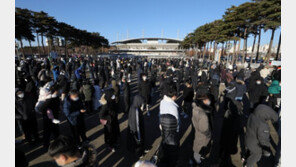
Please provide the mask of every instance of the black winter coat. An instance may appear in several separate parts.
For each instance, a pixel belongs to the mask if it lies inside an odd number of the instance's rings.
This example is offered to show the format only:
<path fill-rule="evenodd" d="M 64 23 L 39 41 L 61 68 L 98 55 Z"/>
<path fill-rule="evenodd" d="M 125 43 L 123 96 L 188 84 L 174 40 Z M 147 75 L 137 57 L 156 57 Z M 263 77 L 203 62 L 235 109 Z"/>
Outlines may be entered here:
<path fill-rule="evenodd" d="M 145 80 L 147 81 L 141 81 L 139 89 L 139 93 L 144 99 L 147 104 L 151 103 L 150 102 L 151 85 L 151 84 L 149 80 Z"/>
<path fill-rule="evenodd" d="M 160 123 L 162 128 L 161 132 L 162 138 L 162 143 L 168 145 L 173 145 L 177 146 L 179 145 L 178 132 L 177 134 L 178 123 L 177 119 L 172 115 L 168 114 L 163 114 L 161 115 L 160 116 Z"/>

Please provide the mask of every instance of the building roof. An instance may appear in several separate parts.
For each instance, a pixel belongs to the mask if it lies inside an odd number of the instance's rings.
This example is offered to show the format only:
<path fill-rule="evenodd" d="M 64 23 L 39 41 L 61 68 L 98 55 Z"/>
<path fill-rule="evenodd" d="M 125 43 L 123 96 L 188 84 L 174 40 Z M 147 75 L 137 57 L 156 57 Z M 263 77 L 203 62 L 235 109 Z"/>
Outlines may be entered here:
<path fill-rule="evenodd" d="M 114 44 L 120 44 L 135 43 L 143 43 L 144 40 L 150 41 L 163 40 L 167 42 L 165 43 L 178 43 L 182 42 L 182 40 L 170 38 L 164 38 L 152 37 L 149 37 L 145 38 L 137 38 L 122 40 L 116 41 L 111 43 Z"/>

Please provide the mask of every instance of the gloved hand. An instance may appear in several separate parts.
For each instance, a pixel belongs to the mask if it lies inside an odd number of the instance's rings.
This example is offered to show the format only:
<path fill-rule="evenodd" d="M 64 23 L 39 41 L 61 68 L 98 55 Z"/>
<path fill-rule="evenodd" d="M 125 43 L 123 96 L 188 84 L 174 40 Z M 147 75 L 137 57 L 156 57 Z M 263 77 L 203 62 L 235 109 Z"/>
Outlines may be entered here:
<path fill-rule="evenodd" d="M 55 124 L 59 124 L 60 122 L 60 120 L 54 119 L 51 121 Z"/>
<path fill-rule="evenodd" d="M 264 146 L 262 146 L 262 152 L 263 156 L 268 157 L 271 155 L 271 151 L 270 147 Z"/>

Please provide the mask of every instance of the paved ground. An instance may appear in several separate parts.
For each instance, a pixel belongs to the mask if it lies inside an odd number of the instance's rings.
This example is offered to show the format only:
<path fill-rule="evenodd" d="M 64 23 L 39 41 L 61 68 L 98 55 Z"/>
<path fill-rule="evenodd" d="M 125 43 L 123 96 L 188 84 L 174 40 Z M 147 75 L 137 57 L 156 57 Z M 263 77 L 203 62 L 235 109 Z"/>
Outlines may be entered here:
<path fill-rule="evenodd" d="M 98 154 L 99 164 L 103 167 L 109 167 L 113 166 L 124 167 L 130 167 L 138 160 L 126 150 L 127 145 L 126 141 L 127 127 L 127 118 L 124 118 L 122 112 L 118 117 L 120 125 L 121 136 L 120 143 L 120 149 L 113 153 L 106 149 L 104 142 L 103 127 L 99 122 L 98 112 L 94 114 L 85 117 L 87 131 L 86 135 L 91 140 L 90 144 L 94 145 Z M 153 99 L 150 117 L 145 114 L 144 119 L 145 119 L 146 139 L 147 144 L 152 147 L 149 153 L 148 153 L 142 158 L 149 161 L 157 149 L 161 139 L 160 135 L 160 131 L 158 127 L 159 100 L 159 92 L 155 92 Z M 41 143 L 37 143 L 32 146 L 27 143 L 22 143 L 20 144 L 16 144 L 16 147 L 24 151 L 29 162 L 29 166 L 36 167 L 49 167 L 56 166 L 46 152 L 42 147 Z M 190 134 L 192 128 L 188 118 L 186 119 L 181 118 L 182 125 L 180 131 L 180 147 L 181 147 L 178 165 L 184 167 L 189 166 L 188 163 L 192 147 L 191 141 L 193 136 Z M 60 126 L 60 133 L 66 135 L 71 135 L 69 125 L 64 116 L 60 113 L 62 122 Z M 263 167 L 272 167 L 273 157 L 272 155 L 270 158 L 262 158 L 258 166 Z M 232 161 L 234 166 L 241 167 L 242 165 L 240 161 L 239 149 L 238 153 L 232 156 Z M 276 132 L 272 125 L 271 132 L 274 149 L 278 139 Z M 133 78 L 131 86 L 132 97 L 137 93 L 136 78 Z M 38 118 L 39 133 L 42 137 L 42 118 Z M 177 99 L 177 104 L 181 105 L 181 95 Z M 16 139 L 20 138 L 16 132 Z M 272 147 L 273 155 L 276 154 Z M 202 166 L 210 166 L 206 164 Z"/>

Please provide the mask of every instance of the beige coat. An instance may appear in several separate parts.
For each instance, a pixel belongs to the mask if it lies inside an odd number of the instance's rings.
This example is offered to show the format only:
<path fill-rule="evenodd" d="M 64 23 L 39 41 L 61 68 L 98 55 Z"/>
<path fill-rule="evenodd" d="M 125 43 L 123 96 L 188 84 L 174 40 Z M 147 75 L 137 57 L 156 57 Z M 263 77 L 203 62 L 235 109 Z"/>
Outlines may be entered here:
<path fill-rule="evenodd" d="M 193 146 L 193 151 L 197 153 L 199 153 L 202 147 L 207 146 L 211 138 L 211 134 L 208 116 L 207 116 L 205 111 L 194 103 L 192 103 L 193 110 L 192 117 L 192 121 L 193 127 L 195 130 L 195 136 Z"/>

